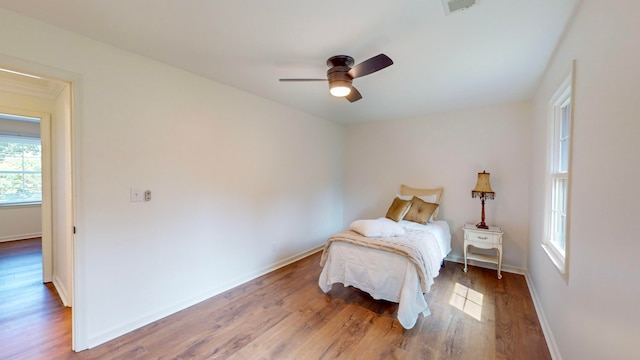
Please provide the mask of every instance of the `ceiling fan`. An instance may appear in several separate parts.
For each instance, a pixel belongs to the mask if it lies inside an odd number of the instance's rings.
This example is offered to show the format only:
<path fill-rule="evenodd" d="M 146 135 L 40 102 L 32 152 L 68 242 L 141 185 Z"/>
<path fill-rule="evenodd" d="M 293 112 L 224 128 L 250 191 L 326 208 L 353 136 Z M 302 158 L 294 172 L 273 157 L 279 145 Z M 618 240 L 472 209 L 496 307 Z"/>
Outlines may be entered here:
<path fill-rule="evenodd" d="M 349 102 L 354 102 L 362 98 L 361 94 L 356 88 L 352 86 L 352 80 L 356 78 L 365 76 L 383 69 L 393 64 L 392 60 L 384 54 L 379 54 L 360 63 L 354 66 L 354 59 L 346 55 L 338 55 L 330 57 L 327 61 L 328 70 L 326 79 L 306 78 L 292 78 L 278 79 L 282 82 L 324 81 L 328 81 L 331 95 L 338 97 L 345 97 Z"/>

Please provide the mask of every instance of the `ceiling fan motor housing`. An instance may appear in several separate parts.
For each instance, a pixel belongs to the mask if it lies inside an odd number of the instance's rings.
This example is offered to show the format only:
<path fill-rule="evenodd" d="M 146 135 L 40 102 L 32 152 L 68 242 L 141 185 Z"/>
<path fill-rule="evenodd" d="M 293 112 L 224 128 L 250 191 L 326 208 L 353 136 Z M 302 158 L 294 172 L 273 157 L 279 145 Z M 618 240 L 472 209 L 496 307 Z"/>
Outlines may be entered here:
<path fill-rule="evenodd" d="M 330 88 L 335 86 L 339 86 L 352 87 L 352 77 L 348 73 L 351 67 L 345 66 L 334 66 L 327 71 L 327 76 Z"/>
<path fill-rule="evenodd" d="M 346 55 L 337 55 L 330 57 L 327 61 L 327 66 L 331 68 L 334 67 L 341 66 L 352 67 L 355 63 L 354 59 L 350 56 Z"/>
<path fill-rule="evenodd" d="M 345 55 L 337 55 L 333 56 L 327 60 L 327 65 L 329 68 L 327 72 L 327 76 L 329 83 L 329 88 L 337 87 L 338 86 L 352 88 L 352 77 L 348 73 L 348 72 L 354 64 L 355 62 L 353 58 L 349 56 Z"/>

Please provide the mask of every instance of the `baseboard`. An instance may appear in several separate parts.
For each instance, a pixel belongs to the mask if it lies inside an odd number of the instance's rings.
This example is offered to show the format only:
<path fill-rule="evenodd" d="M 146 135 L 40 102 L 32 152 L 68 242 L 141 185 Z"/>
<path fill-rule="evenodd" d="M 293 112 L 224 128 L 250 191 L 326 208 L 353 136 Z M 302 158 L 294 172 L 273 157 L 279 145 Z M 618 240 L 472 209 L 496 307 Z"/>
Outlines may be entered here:
<path fill-rule="evenodd" d="M 530 279 L 528 272 L 524 274 L 531 296 L 546 342 L 553 360 L 562 360 L 562 357 L 550 327 L 543 309 L 538 297 L 534 286 Z"/>
<path fill-rule="evenodd" d="M 254 279 L 304 258 L 323 249 L 324 244 L 294 255 L 279 261 L 271 265 L 228 282 L 194 297 L 173 304 L 162 309 L 148 313 L 122 325 L 109 329 L 87 339 L 87 345 L 89 349 L 97 346 L 144 326 L 185 309 Z M 79 348 L 77 351 L 84 350 Z"/>
<path fill-rule="evenodd" d="M 40 232 L 36 233 L 21 234 L 13 235 L 0 236 L 0 242 L 5 242 L 21 240 L 36 238 L 41 237 L 42 233 Z"/>
<path fill-rule="evenodd" d="M 65 307 L 71 307 L 70 297 L 68 292 L 62 281 L 56 276 L 54 274 L 52 281 L 53 284 L 62 302 Z"/>

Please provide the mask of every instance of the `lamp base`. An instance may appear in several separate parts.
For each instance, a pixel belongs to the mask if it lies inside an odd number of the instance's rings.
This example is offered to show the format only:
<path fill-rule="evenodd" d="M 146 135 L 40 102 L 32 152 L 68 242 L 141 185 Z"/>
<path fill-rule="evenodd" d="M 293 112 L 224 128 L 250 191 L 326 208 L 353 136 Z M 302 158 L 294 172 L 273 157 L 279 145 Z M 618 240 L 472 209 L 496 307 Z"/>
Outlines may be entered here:
<path fill-rule="evenodd" d="M 486 225 L 484 221 L 481 222 L 477 224 L 476 223 L 476 228 L 483 229 L 489 229 L 489 226 Z"/>

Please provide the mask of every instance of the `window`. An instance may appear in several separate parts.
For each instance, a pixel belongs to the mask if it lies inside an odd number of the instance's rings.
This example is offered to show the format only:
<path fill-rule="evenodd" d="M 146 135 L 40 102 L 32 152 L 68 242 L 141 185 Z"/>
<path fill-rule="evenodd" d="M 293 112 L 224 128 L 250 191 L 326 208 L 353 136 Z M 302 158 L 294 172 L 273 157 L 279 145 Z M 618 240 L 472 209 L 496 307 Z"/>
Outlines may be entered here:
<path fill-rule="evenodd" d="M 568 247 L 568 202 L 570 167 L 570 153 L 572 109 L 572 98 L 571 77 L 569 77 L 558 90 L 550 102 L 551 109 L 549 118 L 548 149 L 549 156 L 548 161 L 547 184 L 546 231 L 543 247 L 557 268 L 566 276 L 566 271 Z"/>
<path fill-rule="evenodd" d="M 41 148 L 40 139 L 35 137 L 8 135 L 4 135 L 0 134 L 0 205 L 7 205 L 33 203 L 40 203 L 42 200 L 42 171 Z"/>

